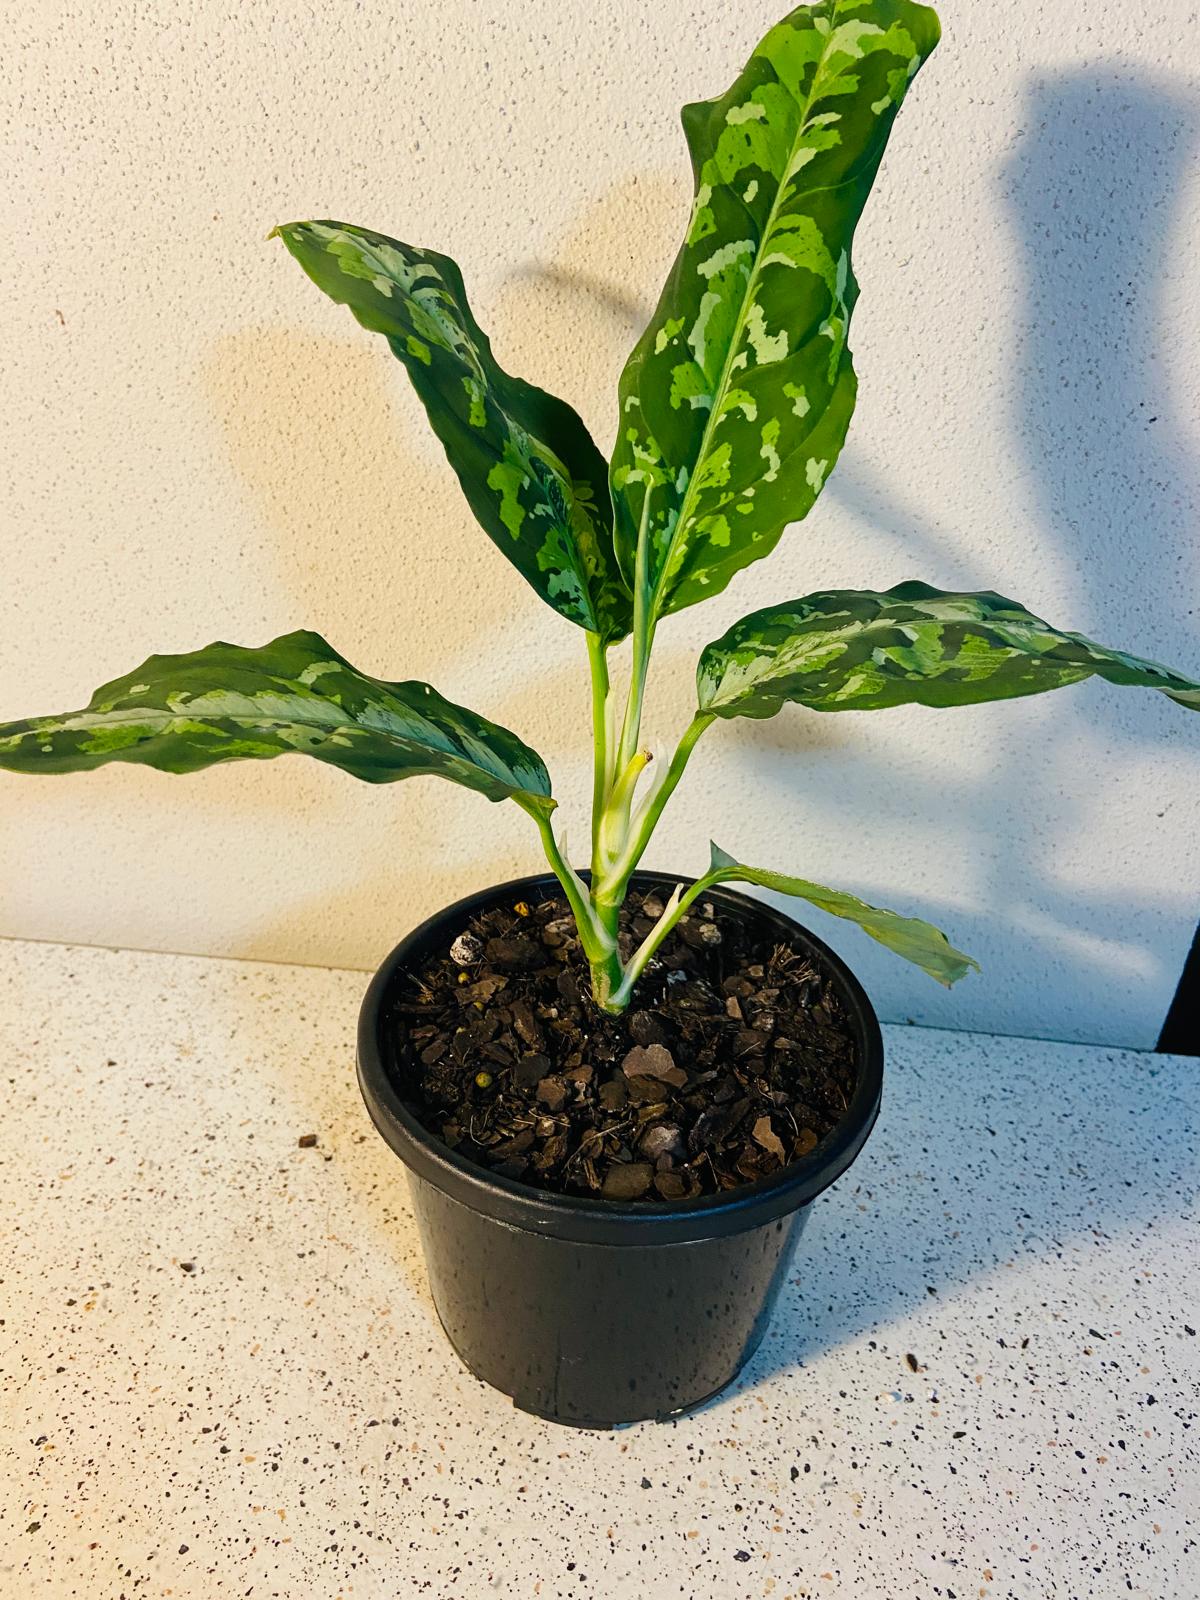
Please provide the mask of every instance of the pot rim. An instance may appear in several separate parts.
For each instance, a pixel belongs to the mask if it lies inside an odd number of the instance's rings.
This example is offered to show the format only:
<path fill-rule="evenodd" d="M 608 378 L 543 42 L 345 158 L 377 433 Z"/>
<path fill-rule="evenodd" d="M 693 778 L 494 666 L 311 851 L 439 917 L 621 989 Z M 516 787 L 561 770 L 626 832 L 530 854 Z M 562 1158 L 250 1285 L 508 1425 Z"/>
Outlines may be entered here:
<path fill-rule="evenodd" d="M 459 925 L 499 900 L 562 893 L 557 878 L 550 872 L 525 876 L 467 895 L 426 919 L 395 946 L 372 978 L 360 1009 L 357 1048 L 358 1082 L 370 1116 L 381 1136 L 414 1174 L 466 1206 L 509 1226 L 566 1240 L 603 1245 L 684 1243 L 733 1234 L 770 1223 L 811 1202 L 853 1163 L 870 1133 L 881 1107 L 883 1040 L 872 1005 L 854 973 L 824 942 L 777 908 L 722 885 L 708 891 L 713 902 L 729 911 L 773 924 L 781 939 L 811 951 L 831 970 L 842 988 L 859 1043 L 859 1077 L 843 1119 L 808 1153 L 774 1174 L 721 1193 L 677 1201 L 625 1202 L 551 1193 L 490 1172 L 454 1152 L 419 1122 L 404 1100 L 389 1064 L 390 1049 L 383 1028 L 387 1001 L 398 972 L 422 959 L 448 923 Z M 633 875 L 631 886 L 670 889 L 693 880 L 641 869 Z"/>

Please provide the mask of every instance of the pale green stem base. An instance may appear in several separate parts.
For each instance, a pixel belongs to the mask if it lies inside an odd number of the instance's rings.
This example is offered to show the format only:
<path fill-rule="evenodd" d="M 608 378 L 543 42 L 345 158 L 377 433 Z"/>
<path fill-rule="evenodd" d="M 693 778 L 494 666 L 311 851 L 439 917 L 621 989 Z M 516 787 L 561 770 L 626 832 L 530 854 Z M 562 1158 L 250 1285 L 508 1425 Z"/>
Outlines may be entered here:
<path fill-rule="evenodd" d="M 627 826 L 624 846 L 605 874 L 600 887 L 602 893 L 617 892 L 623 902 L 630 877 L 642 858 L 660 818 L 681 779 L 698 740 L 714 719 L 711 714 L 698 712 L 677 746 L 664 778 L 650 794 L 644 807 Z"/>
<path fill-rule="evenodd" d="M 714 718 L 699 713 L 682 737 L 663 779 L 631 821 L 630 814 L 635 786 L 650 757 L 637 751 L 612 783 L 606 772 L 606 797 L 594 826 L 593 872 L 589 888 L 563 857 L 549 816 L 531 804 L 518 801 L 536 823 L 547 859 L 561 884 L 579 929 L 581 942 L 590 967 L 594 999 L 603 1010 L 616 1015 L 628 1008 L 634 985 L 651 956 L 684 912 L 673 902 L 625 969 L 618 950 L 619 919 L 630 879 L 648 845 L 655 826 L 681 778 L 698 739 Z M 698 884 L 685 899 L 688 905 L 699 890 Z M 597 748 L 597 766 L 606 761 Z"/>

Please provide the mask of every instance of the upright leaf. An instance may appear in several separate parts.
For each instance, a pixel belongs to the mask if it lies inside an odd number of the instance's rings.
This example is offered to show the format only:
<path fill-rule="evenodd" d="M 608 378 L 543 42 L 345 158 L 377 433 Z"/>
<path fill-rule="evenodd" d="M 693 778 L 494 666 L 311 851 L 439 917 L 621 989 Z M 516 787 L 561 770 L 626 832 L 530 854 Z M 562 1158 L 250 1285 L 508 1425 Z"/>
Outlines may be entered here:
<path fill-rule="evenodd" d="M 645 526 L 647 586 L 653 615 L 679 610 L 721 591 L 738 569 L 771 552 L 785 525 L 808 514 L 845 440 L 856 394 L 846 330 L 858 291 L 850 264 L 850 244 L 906 87 L 940 36 L 935 12 L 906 0 L 820 0 L 795 11 L 766 35 L 733 87 L 718 100 L 687 106 L 682 118 L 695 172 L 696 192 L 688 233 L 649 326 L 634 350 L 621 379 L 619 432 L 612 467 L 618 550 L 625 573 L 633 581 L 639 529 Z"/>
<path fill-rule="evenodd" d="M 87 770 L 112 761 L 137 762 L 169 772 L 192 772 L 222 761 L 303 753 L 369 782 L 384 783 L 422 774 L 440 775 L 497 800 L 512 798 L 545 815 L 554 807 L 543 761 L 511 732 L 443 698 L 425 683 L 380 681 L 356 670 L 317 634 L 300 630 L 258 649 L 218 642 L 186 655 L 153 655 L 135 671 L 99 688 L 83 711 L 0 725 L 0 767 L 33 774 Z"/>
<path fill-rule="evenodd" d="M 744 881 L 804 899 L 829 914 L 857 923 L 870 937 L 917 966 L 948 988 L 971 969 L 980 970 L 977 961 L 954 948 L 939 929 L 927 922 L 873 906 L 848 893 L 775 872 L 743 866 L 714 844 L 710 845 L 712 858 L 705 882 Z"/>
<path fill-rule="evenodd" d="M 771 717 L 789 700 L 817 711 L 869 710 L 913 703 L 936 707 L 951 707 L 1044 692 L 1097 675 L 1112 683 L 1157 689 L 1187 708 L 1200 710 L 1200 684 L 1151 661 L 1097 645 L 1081 635 L 1058 630 L 995 592 L 949 593 L 911 581 L 884 592 L 844 590 L 818 593 L 748 615 L 702 652 L 696 675 L 700 709 L 720 717 Z"/>
<path fill-rule="evenodd" d="M 385 335 L 394 354 L 404 365 L 480 525 L 545 601 L 567 618 L 611 643 L 629 632 L 630 600 L 615 561 L 605 463 L 576 412 L 568 404 L 503 371 L 471 312 L 459 268 L 451 259 L 351 225 L 326 220 L 288 224 L 274 230 L 311 279 L 335 301 L 348 307 L 364 328 Z"/>

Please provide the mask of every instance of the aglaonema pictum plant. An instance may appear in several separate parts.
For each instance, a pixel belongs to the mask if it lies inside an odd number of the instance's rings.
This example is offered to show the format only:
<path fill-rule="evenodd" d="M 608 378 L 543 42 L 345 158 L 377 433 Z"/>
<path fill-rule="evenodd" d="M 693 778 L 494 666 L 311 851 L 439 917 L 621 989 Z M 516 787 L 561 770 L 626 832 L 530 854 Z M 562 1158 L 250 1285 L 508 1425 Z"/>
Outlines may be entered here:
<path fill-rule="evenodd" d="M 721 592 L 740 569 L 761 558 L 810 510 L 837 460 L 855 406 L 856 380 L 846 335 L 859 289 L 850 266 L 851 243 L 903 96 L 940 35 L 935 11 L 906 0 L 817 0 L 772 28 L 726 95 L 683 109 L 696 190 L 687 233 L 652 318 L 621 375 L 616 449 L 608 466 L 574 409 L 500 368 L 469 307 L 460 270 L 448 257 L 342 222 L 300 221 L 274 230 L 311 279 L 369 330 L 383 335 L 406 370 L 482 528 L 554 611 L 584 631 L 591 670 L 594 752 L 591 872 L 586 880 L 571 868 L 555 835 L 550 781 L 543 760 L 514 734 L 415 681 L 384 682 L 357 671 L 316 633 L 294 632 L 258 649 L 216 643 L 187 655 L 159 656 L 99 689 L 83 711 L 0 726 L 0 766 L 27 772 L 72 772 L 120 759 L 185 773 L 225 760 L 303 752 L 372 783 L 434 773 L 527 811 L 573 911 L 599 1006 L 619 1014 L 657 948 L 696 897 L 720 881 L 741 880 L 801 897 L 862 929 L 948 985 L 974 964 L 933 927 L 803 879 L 745 866 L 713 846 L 710 870 L 673 896 L 643 944 L 622 962 L 617 923 L 631 878 L 699 740 L 715 722 L 775 715 L 786 702 L 829 714 L 915 704 L 942 708 L 1037 693 L 1091 677 L 1157 689 L 1189 708 L 1200 709 L 1200 686 L 1159 665 L 1059 630 L 997 593 L 947 593 L 913 581 L 884 592 L 831 589 L 770 606 L 744 618 L 699 655 L 696 713 L 655 781 L 637 793 L 649 760 L 640 735 L 649 664 L 660 621 Z M 610 686 L 610 652 L 628 638 L 631 661 L 623 700 Z"/>

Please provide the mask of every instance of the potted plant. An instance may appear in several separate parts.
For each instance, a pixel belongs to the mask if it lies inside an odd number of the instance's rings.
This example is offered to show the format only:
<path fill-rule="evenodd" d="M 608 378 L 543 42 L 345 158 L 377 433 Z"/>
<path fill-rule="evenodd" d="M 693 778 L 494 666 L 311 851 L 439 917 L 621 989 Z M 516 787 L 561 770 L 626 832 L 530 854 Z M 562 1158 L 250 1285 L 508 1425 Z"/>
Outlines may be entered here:
<path fill-rule="evenodd" d="M 185 773 L 225 760 L 302 752 L 373 783 L 433 773 L 524 809 L 538 830 L 551 872 L 486 890 L 436 915 L 400 943 L 372 981 L 360 1016 L 359 1081 L 375 1124 L 408 1167 L 438 1314 L 467 1364 L 529 1410 L 583 1426 L 678 1413 L 725 1386 L 757 1344 L 809 1202 L 856 1157 L 879 1109 L 883 1049 L 873 1012 L 856 979 L 822 942 L 780 912 L 724 886 L 739 881 L 783 892 L 848 920 L 946 985 L 975 965 L 933 927 L 804 879 L 744 865 L 714 846 L 709 870 L 692 883 L 639 870 L 652 833 L 705 732 L 731 717 L 772 717 L 788 702 L 821 713 L 967 704 L 1041 692 L 1097 675 L 1200 707 L 1200 686 L 1158 665 L 1059 630 L 997 593 L 950 594 L 913 581 L 886 591 L 823 591 L 770 606 L 742 619 L 700 653 L 695 715 L 650 783 L 640 729 L 652 649 L 660 621 L 716 594 L 809 511 L 833 467 L 849 426 L 857 387 L 846 335 L 858 290 L 850 265 L 851 240 L 906 90 L 939 38 L 935 12 L 910 0 L 816 0 L 771 29 L 727 94 L 682 112 L 697 188 L 686 239 L 620 381 L 618 438 L 608 465 L 569 405 L 500 369 L 468 305 L 460 270 L 447 257 L 341 222 L 298 222 L 274 230 L 308 275 L 368 329 L 383 334 L 405 367 L 480 525 L 553 610 L 584 631 L 591 674 L 595 757 L 590 866 L 576 872 L 556 836 L 551 784 L 543 760 L 515 735 L 416 681 L 384 682 L 359 672 L 316 633 L 295 632 L 258 649 L 218 643 L 188 654 L 156 657 L 98 691 L 83 711 L 0 726 L 0 766 L 35 773 L 86 770 L 117 759 Z M 610 653 L 628 639 L 631 662 L 621 695 L 610 681 Z"/>

